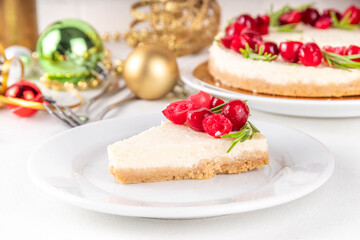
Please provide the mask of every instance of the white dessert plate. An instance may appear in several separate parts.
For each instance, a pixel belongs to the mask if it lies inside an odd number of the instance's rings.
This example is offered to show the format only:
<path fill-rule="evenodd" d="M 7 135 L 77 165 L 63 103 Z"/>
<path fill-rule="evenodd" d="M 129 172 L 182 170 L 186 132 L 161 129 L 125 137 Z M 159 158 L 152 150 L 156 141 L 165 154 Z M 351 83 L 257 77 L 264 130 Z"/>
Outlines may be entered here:
<path fill-rule="evenodd" d="M 356 117 L 360 116 L 360 96 L 356 97 L 336 98 L 307 99 L 303 98 L 284 98 L 261 94 L 252 94 L 251 92 L 231 90 L 231 88 L 222 87 L 211 84 L 198 78 L 193 74 L 195 69 L 208 60 L 208 55 L 187 60 L 182 62 L 181 67 L 181 78 L 186 85 L 197 90 L 201 90 L 222 97 L 232 99 L 247 99 L 250 107 L 259 110 L 272 113 L 286 115 L 306 117 L 329 118 L 352 117 Z M 261 71 L 261 69 L 254 69 L 254 71 Z M 204 68 L 203 71 L 207 71 Z"/>
<path fill-rule="evenodd" d="M 123 184 L 116 182 L 108 172 L 107 146 L 116 141 L 130 137 L 160 123 L 164 118 L 159 113 L 145 116 L 118 118 L 97 122 L 68 130 L 49 139 L 40 145 L 29 158 L 28 169 L 31 179 L 39 186 L 47 192 L 66 202 L 83 208 L 106 213 L 127 216 L 154 218 L 179 219 L 201 218 L 245 212 L 266 208 L 292 201 L 312 192 L 326 182 L 334 169 L 334 160 L 327 148 L 317 140 L 299 131 L 278 125 L 259 121 L 253 121 L 256 125 L 268 139 L 270 159 L 270 164 L 261 168 L 237 175 L 219 175 L 207 180 L 183 180 L 153 183 Z"/>

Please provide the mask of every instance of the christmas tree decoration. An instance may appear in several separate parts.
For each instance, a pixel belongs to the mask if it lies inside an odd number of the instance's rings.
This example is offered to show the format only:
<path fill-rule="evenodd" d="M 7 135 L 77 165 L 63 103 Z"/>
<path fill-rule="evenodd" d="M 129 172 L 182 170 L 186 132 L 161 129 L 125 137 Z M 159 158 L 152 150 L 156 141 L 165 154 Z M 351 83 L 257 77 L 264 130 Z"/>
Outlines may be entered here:
<path fill-rule="evenodd" d="M 97 87 L 108 75 L 107 70 L 102 63 L 105 59 L 104 58 L 105 53 L 103 44 L 97 32 L 88 24 L 79 20 L 69 19 L 56 22 L 48 27 L 40 36 L 37 43 L 37 50 L 38 60 L 42 68 L 45 72 L 41 79 L 45 86 L 58 90 L 62 87 L 66 86 L 71 87 L 77 87 L 81 90 L 85 90 L 89 87 Z"/>
<path fill-rule="evenodd" d="M 41 92 L 37 86 L 33 83 L 29 81 L 23 80 L 21 80 L 14 84 L 8 88 L 5 94 L 6 97 L 20 99 L 31 102 L 36 102 L 40 103 L 44 100 L 43 99 Z M 21 117 L 28 117 L 36 113 L 38 110 L 17 105 L 9 104 L 7 104 L 7 108 L 13 113 Z"/>
<path fill-rule="evenodd" d="M 5 54 L 5 52 L 3 47 L 0 43 L 0 74 L 2 78 L 2 82 L 0 82 L 0 97 L 2 93 L 3 95 L 7 89 L 9 75 L 12 61 L 18 61 L 19 65 L 19 73 L 18 78 L 21 79 L 23 78 L 24 72 L 24 67 L 22 62 L 19 58 L 15 56 L 11 58 L 8 59 Z"/>
<path fill-rule="evenodd" d="M 10 59 L 16 57 L 20 59 L 24 67 L 24 77 L 27 78 L 33 75 L 35 71 L 35 64 L 34 60 L 32 56 L 32 52 L 27 48 L 22 46 L 20 46 L 14 45 L 16 46 L 12 46 L 5 49 L 5 55 L 7 59 Z M 19 69 L 15 72 L 20 72 L 21 69 Z"/>
<path fill-rule="evenodd" d="M 195 0 L 170 0 L 166 1 L 160 0 L 143 0 L 132 5 L 131 13 L 135 19 L 130 25 L 130 31 L 123 35 L 129 45 L 134 47 L 142 43 L 158 43 L 162 44 L 175 52 L 177 56 L 181 56 L 197 52 L 211 44 L 215 35 L 217 34 L 220 22 L 220 10 L 219 6 L 215 0 L 205 0 L 201 1 Z M 144 27 L 144 23 L 148 25 Z"/>
<path fill-rule="evenodd" d="M 163 97 L 173 89 L 179 79 L 179 73 L 175 54 L 165 47 L 157 44 L 145 44 L 147 45 L 140 46 L 134 49 L 126 59 L 123 69 L 123 77 L 127 86 L 134 94 L 143 99 L 157 99 Z"/>

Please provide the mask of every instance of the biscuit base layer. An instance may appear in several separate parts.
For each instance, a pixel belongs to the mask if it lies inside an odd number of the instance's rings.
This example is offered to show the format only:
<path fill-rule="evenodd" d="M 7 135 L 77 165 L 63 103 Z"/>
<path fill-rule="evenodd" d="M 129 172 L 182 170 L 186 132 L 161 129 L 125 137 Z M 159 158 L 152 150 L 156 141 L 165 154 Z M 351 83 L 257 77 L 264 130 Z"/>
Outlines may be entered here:
<path fill-rule="evenodd" d="M 216 65 L 214 60 L 210 56 L 209 61 L 208 69 L 210 74 L 218 81 L 222 84 L 228 86 L 253 92 L 285 96 L 302 97 L 334 97 L 351 96 L 360 95 L 360 79 L 354 80 L 347 83 L 331 83 L 324 85 L 319 85 L 308 83 L 303 83 L 299 82 L 295 83 L 276 84 L 260 79 L 243 78 L 231 73 L 219 70 Z"/>
<path fill-rule="evenodd" d="M 218 174 L 238 174 L 256 168 L 260 168 L 269 163 L 269 159 L 268 152 L 262 152 L 243 153 L 240 159 L 218 158 L 215 160 L 204 160 L 200 161 L 200 164 L 191 168 L 166 167 L 152 168 L 141 168 L 137 169 L 131 168 L 115 168 L 112 166 L 109 167 L 109 172 L 114 175 L 116 180 L 122 183 L 129 183 L 152 182 L 187 179 L 198 179 L 200 180 L 207 179 Z"/>

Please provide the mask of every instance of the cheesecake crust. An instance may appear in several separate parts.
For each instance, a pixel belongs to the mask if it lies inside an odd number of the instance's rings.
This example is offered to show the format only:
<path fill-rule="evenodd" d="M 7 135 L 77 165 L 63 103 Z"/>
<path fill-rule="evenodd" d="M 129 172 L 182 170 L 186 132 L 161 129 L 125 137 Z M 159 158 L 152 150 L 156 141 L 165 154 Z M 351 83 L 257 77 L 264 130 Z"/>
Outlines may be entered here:
<path fill-rule="evenodd" d="M 360 79 L 353 80 L 346 83 L 331 83 L 324 85 L 320 85 L 308 83 L 301 83 L 277 84 L 271 83 L 263 79 L 258 78 L 254 79 L 250 78 L 243 78 L 231 73 L 224 71 L 219 70 L 216 65 L 214 59 L 210 56 L 208 64 L 208 69 L 211 75 L 218 81 L 222 84 L 232 87 L 249 91 L 268 94 L 280 95 L 284 96 L 303 97 L 334 97 L 351 96 L 360 95 Z"/>
<path fill-rule="evenodd" d="M 196 179 L 201 180 L 208 179 L 218 174 L 238 174 L 256 168 L 260 168 L 269 163 L 269 156 L 267 151 L 262 152 L 258 151 L 256 152 L 244 152 L 242 155 L 235 159 L 226 157 L 214 159 L 201 160 L 199 165 L 189 168 L 168 167 L 150 168 L 141 168 L 137 169 L 129 168 L 115 168 L 112 166 L 109 167 L 109 172 L 114 175 L 114 178 L 121 183 L 129 183 L 152 182 L 187 179 Z"/>

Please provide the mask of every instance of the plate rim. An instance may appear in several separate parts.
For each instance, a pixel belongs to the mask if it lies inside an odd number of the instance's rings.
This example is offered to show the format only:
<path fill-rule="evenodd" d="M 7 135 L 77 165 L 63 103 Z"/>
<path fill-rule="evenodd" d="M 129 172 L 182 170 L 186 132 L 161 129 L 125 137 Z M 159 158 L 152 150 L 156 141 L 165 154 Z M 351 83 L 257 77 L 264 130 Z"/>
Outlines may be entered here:
<path fill-rule="evenodd" d="M 225 204 L 216 205 L 216 207 L 202 206 L 165 207 L 151 206 L 139 206 L 117 205 L 105 202 L 98 202 L 74 195 L 68 192 L 62 191 L 48 183 L 41 177 L 37 175 L 34 165 L 37 162 L 35 157 L 37 153 L 43 146 L 61 136 L 77 130 L 98 125 L 106 124 L 109 122 L 116 122 L 122 119 L 133 118 L 137 118 L 142 115 L 137 116 L 127 116 L 114 118 L 92 123 L 75 128 L 69 129 L 54 135 L 48 138 L 38 145 L 29 156 L 27 160 L 27 171 L 29 176 L 33 183 L 54 197 L 68 204 L 82 208 L 99 212 L 131 217 L 141 217 L 163 219 L 192 219 L 212 217 L 247 212 L 269 208 L 288 203 L 305 196 L 311 193 L 323 185 L 330 177 L 334 171 L 335 163 L 334 157 L 330 150 L 319 140 L 312 136 L 295 128 L 266 121 L 256 120 L 255 121 L 273 125 L 278 125 L 297 132 L 311 138 L 320 144 L 321 147 L 326 151 L 328 163 L 325 169 L 313 184 L 294 192 L 251 201 L 238 203 L 234 202 Z M 146 116 L 154 117 L 160 113 L 154 113 L 152 114 L 146 114 Z M 200 210 L 199 214 L 195 212 Z"/>

